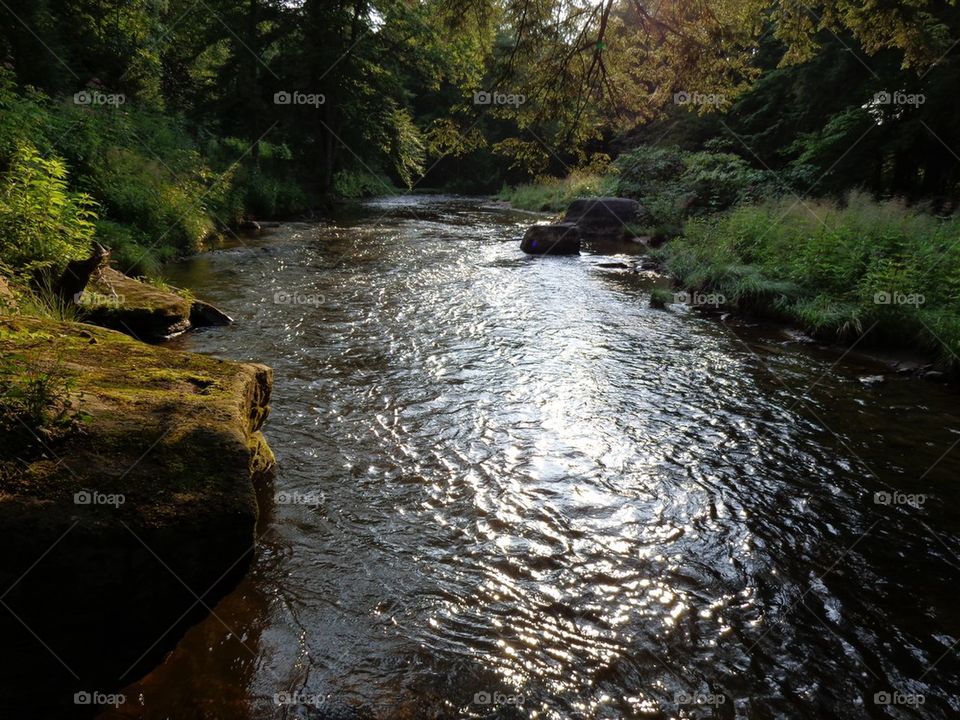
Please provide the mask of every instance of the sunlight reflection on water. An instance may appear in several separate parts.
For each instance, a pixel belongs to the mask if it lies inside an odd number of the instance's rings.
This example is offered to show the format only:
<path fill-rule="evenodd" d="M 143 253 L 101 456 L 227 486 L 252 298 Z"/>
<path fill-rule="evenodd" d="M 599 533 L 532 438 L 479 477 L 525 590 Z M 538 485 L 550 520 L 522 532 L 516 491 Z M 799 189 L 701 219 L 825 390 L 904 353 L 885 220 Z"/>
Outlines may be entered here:
<path fill-rule="evenodd" d="M 174 278 L 238 316 L 237 326 L 181 339 L 191 349 L 265 362 L 275 368 L 274 412 L 265 431 L 280 461 L 277 490 L 324 493 L 320 508 L 275 506 L 263 520 L 270 529 L 250 576 L 221 606 L 258 653 L 246 658 L 213 620 L 192 630 L 165 664 L 137 687 L 157 698 L 148 717 L 162 717 L 164 699 L 187 687 L 211 713 L 226 708 L 218 687 L 252 718 L 293 717 L 272 702 L 275 692 L 298 689 L 322 698 L 322 708 L 296 717 L 454 718 L 789 717 L 866 717 L 862 702 L 875 685 L 863 662 L 893 687 L 923 670 L 916 658 L 944 651 L 919 607 L 951 593 L 954 571 L 939 564 L 925 602 L 895 584 L 901 561 L 864 542 L 815 587 L 810 586 L 874 521 L 878 509 L 864 502 L 876 486 L 854 457 L 796 403 L 742 342 L 715 320 L 648 308 L 649 278 L 594 268 L 590 257 L 530 260 L 517 251 L 516 238 L 531 219 L 459 198 L 400 198 L 373 204 L 351 225 L 288 228 L 268 243 L 269 252 L 242 248 L 197 259 Z M 871 396 L 840 367 L 811 390 L 812 402 L 888 480 L 902 486 L 943 451 L 938 443 L 960 427 L 949 396 L 903 381 Z M 896 403 L 914 402 L 919 393 L 935 411 L 907 449 L 890 447 L 874 428 Z M 792 348 L 763 356 L 798 391 L 820 377 L 832 362 Z M 900 544 L 939 562 L 922 530 L 893 517 Z M 271 303 L 275 290 L 321 294 L 321 308 Z M 893 625 L 916 656 L 899 653 L 884 633 Z M 476 703 L 477 692 L 523 699 L 521 704 Z M 927 521 L 948 532 L 956 522 L 930 507 Z M 959 468 L 951 459 L 933 473 L 942 480 Z M 723 693 L 722 705 L 684 703 Z M 869 581 L 880 574 L 893 578 L 889 587 Z"/>

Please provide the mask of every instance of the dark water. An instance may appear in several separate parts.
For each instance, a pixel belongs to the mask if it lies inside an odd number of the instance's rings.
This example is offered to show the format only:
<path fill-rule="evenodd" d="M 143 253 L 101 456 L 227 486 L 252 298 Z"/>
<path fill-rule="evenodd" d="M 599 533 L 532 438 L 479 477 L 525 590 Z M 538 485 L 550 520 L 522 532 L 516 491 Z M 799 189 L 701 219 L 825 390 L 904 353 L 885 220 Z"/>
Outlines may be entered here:
<path fill-rule="evenodd" d="M 807 718 L 960 717 L 958 487 L 960 415 L 954 389 L 895 377 L 874 386 L 860 381 L 878 368 L 792 339 L 781 331 L 676 308 L 665 312 L 647 307 L 652 278 L 597 266 L 610 257 L 527 259 L 515 241 L 532 218 L 461 198 L 401 198 L 369 204 L 361 216 L 334 224 L 288 226 L 267 239 L 200 257 L 176 269 L 169 277 L 236 316 L 236 326 L 192 334 L 176 343 L 191 350 L 270 364 L 275 370 L 274 410 L 265 432 L 280 461 L 275 502 L 263 520 L 260 550 L 249 576 L 151 675 L 126 690 L 129 704 L 104 718 L 480 718 Z M 895 491 L 915 498 L 874 498 Z"/>

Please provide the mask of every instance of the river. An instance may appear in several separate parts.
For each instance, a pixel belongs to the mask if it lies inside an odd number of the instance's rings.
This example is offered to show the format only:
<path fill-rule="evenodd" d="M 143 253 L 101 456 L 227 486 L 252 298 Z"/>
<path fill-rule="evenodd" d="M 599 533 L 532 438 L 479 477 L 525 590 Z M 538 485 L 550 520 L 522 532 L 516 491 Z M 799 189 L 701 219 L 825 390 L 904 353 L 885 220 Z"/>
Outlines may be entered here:
<path fill-rule="evenodd" d="M 960 404 L 954 388 L 888 374 L 882 384 L 863 380 L 883 370 L 865 358 L 809 343 L 784 330 L 677 306 L 665 311 L 648 307 L 654 276 L 601 266 L 624 258 L 590 253 L 567 259 L 522 256 L 517 239 L 535 218 L 472 198 L 405 196 L 375 201 L 336 221 L 286 224 L 272 235 L 191 259 L 170 269 L 169 280 L 222 307 L 238 321 L 232 327 L 192 333 L 173 342 L 174 347 L 273 366 L 273 413 L 264 429 L 280 466 L 261 525 L 259 550 L 245 581 L 184 637 L 162 665 L 126 690 L 127 705 L 101 718 L 674 718 L 947 718 L 960 716 L 959 483 Z"/>

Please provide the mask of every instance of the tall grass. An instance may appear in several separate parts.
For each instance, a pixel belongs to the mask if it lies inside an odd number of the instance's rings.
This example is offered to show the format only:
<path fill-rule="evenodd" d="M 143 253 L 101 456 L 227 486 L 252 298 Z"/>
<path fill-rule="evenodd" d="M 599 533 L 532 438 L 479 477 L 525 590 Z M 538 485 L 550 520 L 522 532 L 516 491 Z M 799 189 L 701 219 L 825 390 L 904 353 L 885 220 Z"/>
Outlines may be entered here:
<path fill-rule="evenodd" d="M 938 354 L 951 365 L 960 365 L 960 217 L 938 218 L 896 200 L 877 202 L 865 195 L 853 193 L 841 204 L 824 201 L 783 199 L 738 207 L 725 215 L 688 221 L 684 236 L 658 251 L 668 270 L 685 288 L 723 293 L 730 303 L 756 312 L 793 321 L 821 337 L 852 338 L 867 333 L 866 343 L 918 347 Z"/>
<path fill-rule="evenodd" d="M 613 177 L 595 172 L 575 170 L 565 178 L 542 178 L 536 183 L 520 185 L 514 187 L 504 186 L 498 195 L 498 199 L 508 201 L 517 208 L 536 211 L 564 211 L 573 200 L 578 198 L 602 196 L 612 192 L 615 182 Z"/>

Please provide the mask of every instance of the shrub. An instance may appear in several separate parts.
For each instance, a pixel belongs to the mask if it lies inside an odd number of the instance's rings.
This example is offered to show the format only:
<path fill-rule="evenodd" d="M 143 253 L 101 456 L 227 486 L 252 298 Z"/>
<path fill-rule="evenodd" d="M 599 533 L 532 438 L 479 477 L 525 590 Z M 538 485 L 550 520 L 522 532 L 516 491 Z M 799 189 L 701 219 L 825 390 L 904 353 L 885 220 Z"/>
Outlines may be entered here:
<path fill-rule="evenodd" d="M 95 170 L 91 181 L 96 189 L 96 194 L 111 220 L 129 225 L 155 245 L 163 244 L 171 246 L 180 252 L 194 252 L 200 249 L 204 240 L 215 231 L 215 224 L 201 201 L 208 192 L 204 168 L 198 168 L 190 175 L 180 178 L 173 177 L 160 161 L 148 159 L 135 150 L 124 148 L 114 148 L 107 152 L 102 164 Z"/>
<path fill-rule="evenodd" d="M 110 249 L 112 262 L 120 271 L 133 276 L 153 276 L 159 273 L 163 262 L 173 258 L 176 252 L 174 248 L 163 243 L 151 244 L 146 235 L 134 227 L 107 220 L 99 220 L 96 224 L 96 236 L 99 243 Z"/>
<path fill-rule="evenodd" d="M 711 152 L 687 152 L 673 146 L 642 146 L 621 155 L 612 165 L 616 174 L 615 191 L 617 195 L 637 199 L 650 213 L 650 225 L 639 229 L 641 234 L 674 236 L 680 233 L 684 221 L 689 217 L 708 214 L 724 210 L 739 202 L 765 197 L 772 192 L 772 178 L 769 172 L 754 169 L 740 157 L 729 153 Z"/>
<path fill-rule="evenodd" d="M 240 181 L 239 185 L 243 191 L 243 206 L 245 211 L 257 217 L 268 218 L 288 216 L 309 208 L 309 201 L 306 194 L 298 184 L 280 178 L 267 176 L 260 173 L 252 173 Z"/>
<path fill-rule="evenodd" d="M 754 169 L 739 156 L 727 153 L 699 152 L 684 155 L 684 170 L 679 179 L 680 184 L 689 198 L 686 209 L 688 213 L 712 213 L 726 209 L 737 203 L 762 198 L 768 194 L 771 180 L 767 172 Z"/>
<path fill-rule="evenodd" d="M 41 366 L 20 355 L 8 355 L 0 358 L 0 435 L 19 442 L 20 446 L 32 446 L 37 444 L 37 440 L 44 441 L 54 440 L 75 428 L 85 416 L 76 407 L 71 397 L 74 381 L 64 370 L 61 363 L 55 362 Z"/>
<path fill-rule="evenodd" d="M 669 270 L 683 286 L 721 292 L 735 303 L 798 322 L 807 329 L 824 336 L 855 336 L 869 330 L 874 340 L 909 346 L 919 345 L 939 353 L 952 364 L 960 363 L 960 246 L 955 242 L 960 233 L 960 217 L 938 218 L 910 208 L 900 201 L 877 202 L 864 195 L 852 193 L 842 205 L 819 200 L 772 200 L 740 207 L 720 217 L 693 219 L 686 224 L 685 235 L 658 252 Z"/>
<path fill-rule="evenodd" d="M 398 191 L 384 175 L 362 170 L 358 171 L 350 170 L 341 170 L 333 177 L 333 190 L 338 196 L 348 199 L 358 199 L 371 196 L 394 194 Z"/>
<path fill-rule="evenodd" d="M 68 188 L 66 165 L 57 158 L 44 159 L 31 143 L 22 142 L 17 144 L 8 169 L 0 180 L 0 260 L 17 274 L 28 278 L 42 273 L 60 274 L 68 261 L 87 256 L 94 233 L 95 215 L 91 199 L 83 194 L 71 192 Z"/>
<path fill-rule="evenodd" d="M 200 249 L 205 239 L 223 226 L 234 223 L 250 212 L 260 215 L 290 214 L 306 207 L 306 196 L 290 178 L 291 152 L 284 146 L 261 142 L 259 146 L 262 171 L 252 171 L 248 144 L 237 139 L 215 137 L 178 119 L 129 105 L 117 108 L 76 105 L 71 102 L 55 102 L 30 88 L 18 88 L 12 73 L 0 67 L 0 167 L 5 170 L 0 180 L 0 261 L 23 277 L 48 269 L 53 273 L 68 261 L 87 253 L 93 235 L 113 252 L 114 261 L 123 270 L 152 276 L 164 260 Z"/>

